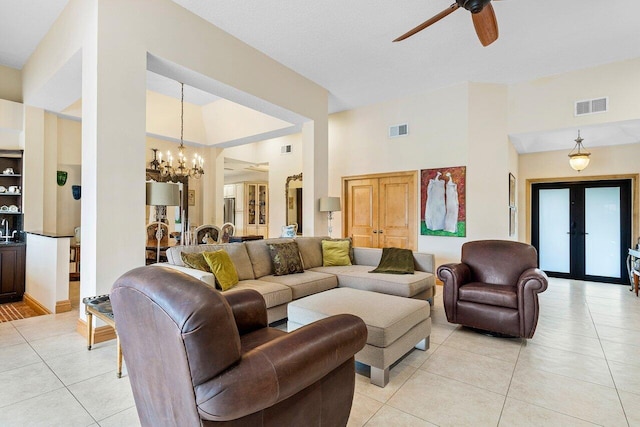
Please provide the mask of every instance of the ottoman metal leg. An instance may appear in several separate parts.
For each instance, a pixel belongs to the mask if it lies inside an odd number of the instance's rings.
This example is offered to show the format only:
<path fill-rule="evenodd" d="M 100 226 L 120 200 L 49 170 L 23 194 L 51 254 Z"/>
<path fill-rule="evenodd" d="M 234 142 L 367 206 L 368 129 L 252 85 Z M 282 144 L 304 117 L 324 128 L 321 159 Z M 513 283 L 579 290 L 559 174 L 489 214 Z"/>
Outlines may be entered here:
<path fill-rule="evenodd" d="M 426 337 L 426 338 L 422 340 L 417 344 L 414 347 L 420 350 L 425 351 L 429 349 L 430 343 L 429 337 Z"/>
<path fill-rule="evenodd" d="M 381 387 L 385 387 L 389 381 L 389 366 L 385 369 L 376 368 L 372 366 L 370 368 L 370 382 L 375 385 Z"/>

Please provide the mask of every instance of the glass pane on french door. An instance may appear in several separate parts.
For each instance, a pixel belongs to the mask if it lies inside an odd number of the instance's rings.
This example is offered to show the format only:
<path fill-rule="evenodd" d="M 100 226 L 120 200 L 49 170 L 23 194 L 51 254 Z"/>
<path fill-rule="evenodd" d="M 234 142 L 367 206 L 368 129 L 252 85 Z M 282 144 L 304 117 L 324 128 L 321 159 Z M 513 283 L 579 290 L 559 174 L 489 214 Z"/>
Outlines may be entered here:
<path fill-rule="evenodd" d="M 570 236 L 569 232 L 570 218 L 570 191 L 567 187 L 562 189 L 539 189 L 539 244 L 540 268 L 545 271 L 549 271 L 561 273 L 570 273 Z"/>
<path fill-rule="evenodd" d="M 590 276 L 621 277 L 620 264 L 620 257 L 621 237 L 620 233 L 621 225 L 620 187 L 597 187 L 595 188 L 585 188 L 585 274 Z"/>

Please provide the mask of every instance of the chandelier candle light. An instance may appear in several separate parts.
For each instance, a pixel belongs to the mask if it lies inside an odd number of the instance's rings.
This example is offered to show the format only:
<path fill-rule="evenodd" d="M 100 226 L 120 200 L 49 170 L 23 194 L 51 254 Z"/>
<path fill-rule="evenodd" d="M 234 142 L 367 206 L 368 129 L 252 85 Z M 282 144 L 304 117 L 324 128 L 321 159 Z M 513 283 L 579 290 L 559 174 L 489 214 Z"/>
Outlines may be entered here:
<path fill-rule="evenodd" d="M 154 157 L 150 164 L 152 169 L 160 171 L 162 176 L 169 176 L 173 178 L 190 177 L 198 179 L 205 173 L 203 168 L 204 162 L 203 157 L 195 153 L 189 168 L 183 139 L 184 129 L 184 83 L 181 83 L 181 115 L 180 144 L 178 148 L 178 152 L 177 165 L 174 167 L 173 163 L 174 159 L 170 151 L 166 151 L 167 159 L 163 160 L 163 154 L 153 147 Z"/>
<path fill-rule="evenodd" d="M 571 167 L 578 172 L 582 171 L 589 165 L 591 153 L 587 152 L 582 144 L 583 139 L 580 136 L 580 130 L 578 130 L 578 136 L 575 140 L 576 144 L 573 149 L 568 155 L 570 159 L 569 162 Z"/>

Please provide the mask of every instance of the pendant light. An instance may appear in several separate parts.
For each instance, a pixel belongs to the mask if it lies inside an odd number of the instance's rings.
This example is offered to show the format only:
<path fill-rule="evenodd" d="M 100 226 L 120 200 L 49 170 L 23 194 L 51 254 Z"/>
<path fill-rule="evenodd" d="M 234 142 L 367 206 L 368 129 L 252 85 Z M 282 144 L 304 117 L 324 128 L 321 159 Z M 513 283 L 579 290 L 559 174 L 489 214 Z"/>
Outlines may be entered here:
<path fill-rule="evenodd" d="M 580 132 L 578 129 L 578 136 L 575 140 L 576 144 L 573 149 L 568 155 L 570 159 L 569 162 L 571 167 L 578 172 L 582 171 L 589 165 L 591 153 L 587 152 L 582 143 L 583 140 L 580 136 Z"/>

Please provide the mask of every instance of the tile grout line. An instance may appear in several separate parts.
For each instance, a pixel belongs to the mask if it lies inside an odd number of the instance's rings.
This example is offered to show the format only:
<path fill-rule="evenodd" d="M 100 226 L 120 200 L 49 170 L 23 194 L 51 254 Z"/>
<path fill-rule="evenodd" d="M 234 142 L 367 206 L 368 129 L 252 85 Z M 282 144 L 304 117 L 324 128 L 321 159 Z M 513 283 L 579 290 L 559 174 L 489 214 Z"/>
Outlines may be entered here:
<path fill-rule="evenodd" d="M 523 346 L 526 344 L 526 340 L 525 342 L 521 342 L 520 349 L 519 347 L 518 355 L 514 364 L 513 368 L 507 389 L 505 393 L 504 399 L 501 411 L 500 412 L 496 426 L 499 426 L 503 415 L 507 400 L 509 396 L 509 392 L 511 387 L 520 355 L 522 351 Z"/>
<path fill-rule="evenodd" d="M 600 347 L 604 356 L 605 362 L 613 383 L 614 384 L 614 388 L 618 397 L 619 403 L 628 426 L 630 425 L 628 416 L 627 416 L 625 408 L 617 386 L 615 378 L 612 372 L 608 357 L 607 357 L 606 353 L 602 344 L 602 340 L 599 333 L 594 320 L 588 303 L 587 304 L 587 310 L 592 321 Z"/>

